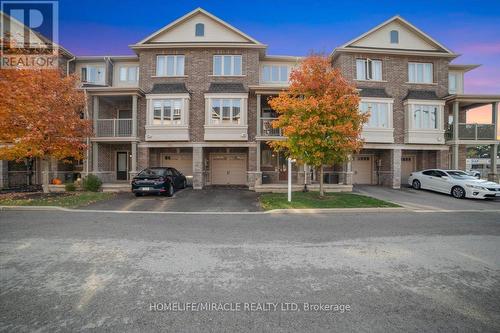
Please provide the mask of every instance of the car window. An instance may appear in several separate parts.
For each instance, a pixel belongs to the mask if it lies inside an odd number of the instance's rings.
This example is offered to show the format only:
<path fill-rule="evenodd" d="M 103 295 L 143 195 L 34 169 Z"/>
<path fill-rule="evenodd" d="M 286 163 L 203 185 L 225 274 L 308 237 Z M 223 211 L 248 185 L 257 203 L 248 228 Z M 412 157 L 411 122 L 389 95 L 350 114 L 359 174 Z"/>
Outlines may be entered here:
<path fill-rule="evenodd" d="M 151 169 L 147 168 L 149 169 L 145 169 L 138 174 L 139 177 L 149 177 L 160 176 L 164 176 L 165 174 L 165 169 Z"/>
<path fill-rule="evenodd" d="M 451 170 L 453 171 L 447 171 L 447 172 L 452 178 L 457 179 L 465 180 L 468 179 L 473 179 L 475 180 L 478 179 L 472 176 L 468 175 L 465 173 L 461 171 L 455 171 Z"/>
<path fill-rule="evenodd" d="M 174 176 L 179 176 L 179 172 L 175 169 L 173 168 L 169 169 L 171 170 Z"/>
<path fill-rule="evenodd" d="M 426 170 L 428 171 L 424 171 L 423 174 L 429 176 L 433 176 L 434 174 L 434 170 Z"/>
<path fill-rule="evenodd" d="M 168 176 L 172 176 L 173 174 L 171 169 L 166 169 L 165 171 L 165 175 Z"/>
<path fill-rule="evenodd" d="M 436 177 L 440 177 L 449 176 L 444 172 L 439 170 L 435 170 L 434 173 Z"/>

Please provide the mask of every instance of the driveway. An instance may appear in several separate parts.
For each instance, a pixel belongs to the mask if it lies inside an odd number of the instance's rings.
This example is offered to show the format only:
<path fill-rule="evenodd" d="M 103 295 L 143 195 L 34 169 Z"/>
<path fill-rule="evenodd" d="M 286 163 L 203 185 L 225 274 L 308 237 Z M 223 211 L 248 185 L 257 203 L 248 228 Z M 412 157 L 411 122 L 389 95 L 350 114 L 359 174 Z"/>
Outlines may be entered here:
<path fill-rule="evenodd" d="M 422 210 L 483 210 L 500 209 L 500 197 L 493 200 L 463 199 L 456 199 L 448 195 L 425 190 L 416 190 L 405 186 L 398 190 L 380 186 L 361 185 L 354 186 L 354 192 L 355 192 L 383 200 L 389 201 L 411 209 Z"/>
<path fill-rule="evenodd" d="M 155 195 L 151 195 L 140 197 L 136 197 L 131 193 L 119 193 L 112 199 L 95 203 L 85 207 L 82 209 L 103 210 L 134 211 L 167 211 L 186 212 L 195 211 L 218 212 L 230 212 L 241 211 L 245 212 L 254 211 L 260 211 L 260 206 L 258 200 L 258 194 L 247 189 L 239 188 L 230 188 L 214 187 L 200 190 L 195 190 L 189 188 L 176 192 L 173 197 L 168 197 Z"/>
<path fill-rule="evenodd" d="M 236 215 L 134 214 L 83 212 L 0 211 L 0 332 L 365 332 L 500 332 L 500 214 L 491 212 L 455 213 L 426 212 L 368 213 Z M 154 304 L 189 302 L 260 303 L 297 304 L 300 311 L 270 310 L 211 311 L 199 308 L 183 311 L 154 310 Z M 348 312 L 320 310 L 304 311 L 305 303 L 350 305 Z"/>

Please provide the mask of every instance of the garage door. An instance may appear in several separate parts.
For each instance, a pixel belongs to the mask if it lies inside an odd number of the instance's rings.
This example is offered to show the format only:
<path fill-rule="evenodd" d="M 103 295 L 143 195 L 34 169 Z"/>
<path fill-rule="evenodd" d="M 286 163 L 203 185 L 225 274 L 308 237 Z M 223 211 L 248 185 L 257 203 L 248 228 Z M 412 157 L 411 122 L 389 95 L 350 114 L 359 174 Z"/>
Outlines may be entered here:
<path fill-rule="evenodd" d="M 229 155 L 223 154 L 218 154 L 216 155 L 211 155 L 211 183 L 214 185 L 247 185 L 247 168 L 246 155 L 236 154 Z"/>
<path fill-rule="evenodd" d="M 171 167 L 176 169 L 186 176 L 192 176 L 193 172 L 192 171 L 192 154 L 162 154 L 161 159 L 161 166 L 166 167 Z"/>
<path fill-rule="evenodd" d="M 353 179 L 353 184 L 372 184 L 372 156 L 354 156 L 352 161 Z"/>
<path fill-rule="evenodd" d="M 413 156 L 403 156 L 401 162 L 401 183 L 403 184 L 407 184 L 408 180 L 409 177 L 412 172 L 415 171 L 415 157 Z"/>

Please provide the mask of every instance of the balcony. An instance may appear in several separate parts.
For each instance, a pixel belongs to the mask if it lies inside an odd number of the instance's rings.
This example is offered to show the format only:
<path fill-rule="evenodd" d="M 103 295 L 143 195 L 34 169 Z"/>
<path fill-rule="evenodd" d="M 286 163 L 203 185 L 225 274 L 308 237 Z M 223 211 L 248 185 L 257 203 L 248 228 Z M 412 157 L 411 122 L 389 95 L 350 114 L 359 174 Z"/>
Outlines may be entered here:
<path fill-rule="evenodd" d="M 479 141 L 486 140 L 496 140 L 495 135 L 495 128 L 493 124 L 473 124 L 459 123 L 458 134 L 458 139 L 461 140 Z M 449 125 L 446 135 L 447 140 L 453 140 L 453 125 Z"/>
<path fill-rule="evenodd" d="M 280 128 L 273 128 L 272 123 L 273 121 L 277 119 L 278 118 L 261 118 L 261 131 L 260 136 L 265 137 L 280 137 L 282 136 L 282 132 Z"/>
<path fill-rule="evenodd" d="M 95 129 L 95 133 L 97 137 L 132 137 L 132 129 L 133 123 L 132 119 L 97 119 L 97 128 Z"/>

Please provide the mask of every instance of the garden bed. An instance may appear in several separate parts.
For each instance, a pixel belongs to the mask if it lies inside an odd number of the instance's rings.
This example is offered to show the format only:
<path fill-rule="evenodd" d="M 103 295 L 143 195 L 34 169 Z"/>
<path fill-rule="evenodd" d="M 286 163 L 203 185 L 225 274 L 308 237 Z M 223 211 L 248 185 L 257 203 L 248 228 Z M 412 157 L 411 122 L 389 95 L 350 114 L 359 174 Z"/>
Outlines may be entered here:
<path fill-rule="evenodd" d="M 88 204 L 111 198 L 114 194 L 110 193 L 96 192 L 57 192 L 51 193 L 34 192 L 30 193 L 6 193 L 0 194 L 0 206 L 56 206 L 74 208 L 88 205 Z"/>

